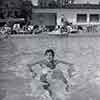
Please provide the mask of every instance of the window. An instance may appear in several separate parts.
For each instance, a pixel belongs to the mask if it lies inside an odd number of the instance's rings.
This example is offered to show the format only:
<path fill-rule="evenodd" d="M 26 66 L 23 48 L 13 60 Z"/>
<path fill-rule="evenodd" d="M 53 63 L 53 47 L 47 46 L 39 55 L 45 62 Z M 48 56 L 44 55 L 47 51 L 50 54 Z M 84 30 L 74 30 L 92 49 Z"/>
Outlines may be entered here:
<path fill-rule="evenodd" d="M 90 14 L 90 22 L 99 22 L 99 14 Z"/>
<path fill-rule="evenodd" d="M 33 15 L 32 19 L 34 20 L 32 20 L 34 25 L 52 25 L 50 26 L 55 25 L 56 25 L 56 13 L 33 13 L 32 17 Z"/>
<path fill-rule="evenodd" d="M 87 14 L 77 14 L 77 22 L 87 22 Z"/>

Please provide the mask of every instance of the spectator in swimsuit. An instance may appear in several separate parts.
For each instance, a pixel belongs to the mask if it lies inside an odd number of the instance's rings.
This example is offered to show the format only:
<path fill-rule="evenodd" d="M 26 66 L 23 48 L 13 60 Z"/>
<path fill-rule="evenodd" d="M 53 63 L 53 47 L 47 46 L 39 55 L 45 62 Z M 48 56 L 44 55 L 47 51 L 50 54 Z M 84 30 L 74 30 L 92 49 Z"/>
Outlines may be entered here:
<path fill-rule="evenodd" d="M 63 76 L 63 72 L 59 70 L 57 71 L 55 70 L 58 63 L 59 64 L 60 63 L 70 66 L 74 65 L 70 63 L 64 61 L 58 60 L 55 59 L 55 53 L 52 49 L 48 49 L 46 50 L 44 55 L 46 59 L 39 61 L 36 62 L 32 64 L 28 64 L 30 70 L 33 74 L 33 78 L 35 78 L 37 74 L 37 72 L 36 74 L 32 68 L 32 66 L 36 65 L 37 64 L 38 64 L 43 68 L 42 73 L 40 77 L 40 81 L 46 84 L 43 85 L 43 88 L 48 91 L 50 96 L 52 97 L 52 90 L 48 87 L 50 87 L 50 83 L 49 83 L 47 78 L 48 74 L 48 73 L 53 71 L 52 78 L 55 79 L 57 78 L 63 81 L 66 85 L 66 91 L 68 91 L 69 87 L 68 82 L 64 75 Z M 69 77 L 71 77 L 72 76 L 70 68 L 68 71 Z M 43 66 L 44 64 L 46 67 L 45 69 Z"/>

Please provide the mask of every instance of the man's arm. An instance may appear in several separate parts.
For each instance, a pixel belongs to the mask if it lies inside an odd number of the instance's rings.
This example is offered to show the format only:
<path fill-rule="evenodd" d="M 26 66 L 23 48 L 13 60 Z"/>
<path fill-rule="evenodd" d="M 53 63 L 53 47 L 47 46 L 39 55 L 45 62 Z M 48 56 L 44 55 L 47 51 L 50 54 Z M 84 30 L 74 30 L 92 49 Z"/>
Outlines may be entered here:
<path fill-rule="evenodd" d="M 72 73 L 76 71 L 75 70 L 73 66 L 74 64 L 67 62 L 59 60 L 56 60 L 57 63 L 55 64 L 60 64 L 61 63 L 67 65 L 68 65 L 68 75 L 70 79 L 73 75 Z"/>
<path fill-rule="evenodd" d="M 38 65 L 36 64 L 41 64 L 42 61 L 38 61 L 36 62 L 31 64 L 27 64 L 27 65 L 29 68 L 30 72 L 32 72 L 32 74 L 33 80 L 37 75 L 37 74 L 34 69 L 33 66 Z"/>
<path fill-rule="evenodd" d="M 56 60 L 56 64 L 60 64 L 61 63 L 69 66 L 73 66 L 73 64 L 65 61 L 60 60 Z"/>
<path fill-rule="evenodd" d="M 27 64 L 27 65 L 29 68 L 30 72 L 33 72 L 34 71 L 32 67 L 38 64 L 40 64 L 44 61 L 38 61 L 36 62 L 31 64 Z"/>
<path fill-rule="evenodd" d="M 73 65 L 72 65 L 68 67 L 68 74 L 69 78 L 73 77 L 73 73 L 75 72 L 75 67 L 74 69 Z"/>

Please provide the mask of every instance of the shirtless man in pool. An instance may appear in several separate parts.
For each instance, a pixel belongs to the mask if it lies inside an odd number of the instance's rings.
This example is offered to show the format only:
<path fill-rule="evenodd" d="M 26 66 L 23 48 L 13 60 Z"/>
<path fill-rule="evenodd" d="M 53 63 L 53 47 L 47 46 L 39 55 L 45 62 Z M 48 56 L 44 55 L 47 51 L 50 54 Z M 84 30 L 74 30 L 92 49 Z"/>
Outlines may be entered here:
<path fill-rule="evenodd" d="M 44 56 L 47 58 L 44 60 L 38 61 L 32 64 L 28 64 L 28 66 L 30 70 L 33 74 L 33 78 L 35 78 L 36 75 L 37 77 L 37 72 L 36 74 L 32 68 L 32 66 L 39 64 L 42 68 L 43 69 L 44 69 L 42 72 L 41 76 L 40 77 L 40 81 L 46 84 L 43 85 L 43 88 L 48 91 L 50 96 L 52 97 L 52 90 L 50 90 L 49 86 L 50 88 L 50 83 L 48 82 L 47 77 L 48 73 L 54 71 L 53 73 L 55 74 L 52 74 L 52 78 L 53 78 L 57 79 L 55 78 L 59 77 L 59 80 L 63 81 L 66 85 L 66 91 L 70 90 L 69 89 L 68 81 L 67 80 L 64 75 L 62 71 L 60 70 L 57 71 L 55 70 L 57 65 L 60 63 L 64 64 L 69 66 L 68 74 L 70 78 L 72 76 L 70 68 L 70 66 L 74 65 L 73 64 L 59 60 L 56 60 L 55 57 L 55 52 L 51 49 L 47 49 L 45 52 Z M 46 66 L 47 67 L 43 68 L 44 64 Z"/>

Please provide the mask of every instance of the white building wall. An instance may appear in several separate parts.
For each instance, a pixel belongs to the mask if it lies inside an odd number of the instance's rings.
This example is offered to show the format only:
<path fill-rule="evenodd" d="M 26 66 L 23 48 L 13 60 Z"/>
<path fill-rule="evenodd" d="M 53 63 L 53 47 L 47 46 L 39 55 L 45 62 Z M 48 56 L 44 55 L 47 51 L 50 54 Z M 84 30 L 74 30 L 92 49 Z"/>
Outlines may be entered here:
<path fill-rule="evenodd" d="M 80 4 L 84 3 L 88 3 L 87 2 L 94 4 L 98 4 L 98 3 L 100 0 L 74 0 L 74 3 L 78 4 L 82 3 Z M 38 0 L 31 0 L 34 5 L 37 5 L 38 4 Z"/>
<path fill-rule="evenodd" d="M 68 21 L 73 23 L 74 24 L 80 24 L 84 25 L 89 24 L 100 24 L 100 21 L 95 23 L 90 23 L 89 20 L 89 15 L 92 14 L 100 14 L 100 9 L 35 9 L 34 8 L 33 13 L 56 13 L 57 17 L 57 20 L 59 20 L 59 19 L 63 14 L 65 16 Z M 88 18 L 86 19 L 88 19 L 86 23 L 77 23 L 77 14 L 87 14 Z M 50 20 L 52 20 L 51 18 Z"/>
<path fill-rule="evenodd" d="M 86 2 L 94 4 L 98 4 L 98 3 L 100 0 L 75 0 L 74 4 L 75 2 L 76 4 L 79 3 L 77 4 L 88 3 Z"/>

